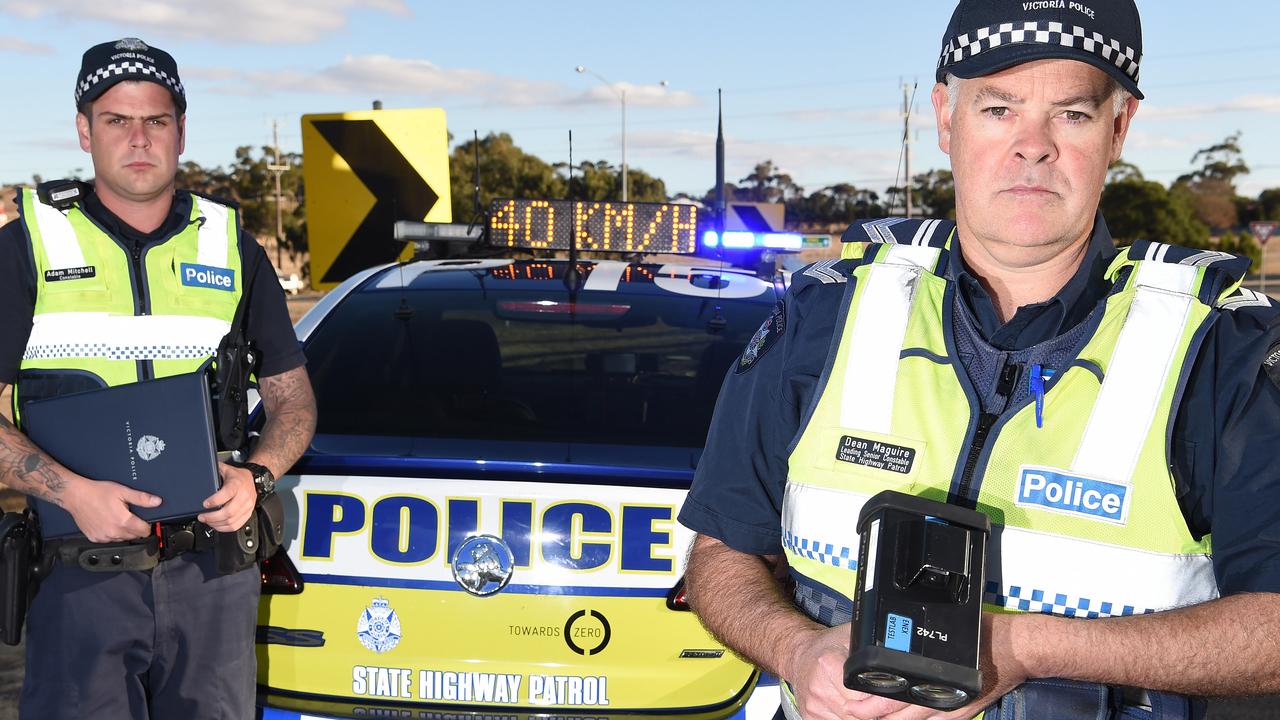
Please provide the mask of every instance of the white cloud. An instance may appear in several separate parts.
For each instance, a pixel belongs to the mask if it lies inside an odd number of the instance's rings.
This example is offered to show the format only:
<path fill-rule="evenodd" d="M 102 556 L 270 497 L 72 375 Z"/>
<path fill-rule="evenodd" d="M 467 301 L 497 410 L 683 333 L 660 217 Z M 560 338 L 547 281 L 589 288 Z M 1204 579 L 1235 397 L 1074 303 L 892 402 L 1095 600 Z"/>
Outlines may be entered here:
<path fill-rule="evenodd" d="M 303 92 L 342 95 L 422 95 L 475 98 L 498 105 L 524 106 L 553 103 L 564 94 L 563 85 L 501 75 L 487 71 L 461 68 L 443 68 L 427 60 L 398 58 L 385 55 L 348 55 L 338 64 L 313 73 L 295 71 L 254 71 L 243 78 L 252 86 L 270 91 Z"/>
<path fill-rule="evenodd" d="M 18 37 L 5 35 L 0 35 L 0 53 L 12 53 L 34 55 L 50 55 L 54 54 L 53 48 L 47 44 L 39 43 L 33 43 Z"/>
<path fill-rule="evenodd" d="M 559 104 L 569 106 L 592 105 L 617 105 L 621 99 L 618 91 L 626 92 L 626 100 L 629 107 L 686 107 L 696 105 L 700 102 L 693 94 L 683 91 L 673 90 L 660 84 L 640 85 L 619 82 L 609 86 L 598 84 L 581 93 L 559 100 Z"/>
<path fill-rule="evenodd" d="M 1159 119 L 1184 118 L 1195 116 L 1204 116 L 1238 112 L 1265 113 L 1280 113 L 1280 95 L 1249 95 L 1239 97 L 1219 103 L 1196 104 L 1177 106 L 1158 106 L 1144 105 L 1139 112 L 1139 117 Z"/>
<path fill-rule="evenodd" d="M 583 93 L 574 93 L 563 83 L 537 80 L 476 69 L 443 67 L 425 59 L 395 57 L 383 54 L 345 56 L 341 62 L 315 71 L 288 69 L 239 73 L 221 68 L 200 68 L 191 76 L 218 82 L 209 91 L 227 95 L 250 95 L 274 92 L 311 93 L 343 96 L 382 97 L 427 96 L 428 101 L 444 97 L 473 99 L 489 105 L 511 107 L 576 107 L 591 104 L 616 104 L 619 98 L 606 87 L 598 86 Z M 673 91 L 660 85 L 626 85 L 628 106 L 685 106 L 698 104 L 697 98 L 687 92 Z"/>
<path fill-rule="evenodd" d="M 268 43 L 273 44 L 310 43 L 345 28 L 352 13 L 373 10 L 403 16 L 412 14 L 404 0 L 307 0 L 303 2 L 281 2 L 257 0 L 142 0 L 126 3 L 91 0 L 43 0 L 39 3 L 11 2 L 0 3 L 0 10 L 29 18 L 53 16 L 64 22 L 94 20 L 118 25 L 129 32 L 146 36 L 150 33 L 166 36 L 196 39 L 209 39 L 236 44 Z"/>

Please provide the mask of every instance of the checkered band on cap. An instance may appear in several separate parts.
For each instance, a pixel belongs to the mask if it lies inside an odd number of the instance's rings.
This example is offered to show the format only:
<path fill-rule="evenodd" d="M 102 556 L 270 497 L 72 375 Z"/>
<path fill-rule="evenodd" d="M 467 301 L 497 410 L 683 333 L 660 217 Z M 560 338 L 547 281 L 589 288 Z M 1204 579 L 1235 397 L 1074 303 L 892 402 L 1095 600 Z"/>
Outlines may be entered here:
<path fill-rule="evenodd" d="M 1139 72 L 1140 55 L 1133 48 L 1082 27 L 1054 21 L 1030 21 L 1018 23 L 1004 23 L 974 30 L 953 38 L 945 45 L 938 64 L 939 69 L 954 65 L 999 47 L 1024 43 L 1032 43 L 1072 48 L 1090 53 L 1114 65 L 1136 83 Z"/>
<path fill-rule="evenodd" d="M 84 78 L 77 84 L 75 96 L 77 105 L 86 92 L 98 84 L 110 78 L 128 75 L 133 76 L 141 75 L 153 78 L 167 87 L 176 95 L 180 97 L 184 96 L 184 90 L 180 81 L 152 64 L 138 61 L 124 61 L 105 65 Z"/>

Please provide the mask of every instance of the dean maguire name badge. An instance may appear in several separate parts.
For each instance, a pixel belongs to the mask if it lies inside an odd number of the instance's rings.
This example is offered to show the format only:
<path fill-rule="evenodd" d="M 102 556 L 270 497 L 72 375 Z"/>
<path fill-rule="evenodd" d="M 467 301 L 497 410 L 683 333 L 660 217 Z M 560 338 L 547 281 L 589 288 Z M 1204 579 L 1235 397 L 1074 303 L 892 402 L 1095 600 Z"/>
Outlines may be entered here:
<path fill-rule="evenodd" d="M 1024 466 L 1020 468 L 1015 495 L 1015 504 L 1025 507 L 1036 507 L 1047 510 L 1121 525 L 1126 524 L 1132 489 L 1130 485 L 1070 474 L 1065 471 L 1042 467 Z"/>

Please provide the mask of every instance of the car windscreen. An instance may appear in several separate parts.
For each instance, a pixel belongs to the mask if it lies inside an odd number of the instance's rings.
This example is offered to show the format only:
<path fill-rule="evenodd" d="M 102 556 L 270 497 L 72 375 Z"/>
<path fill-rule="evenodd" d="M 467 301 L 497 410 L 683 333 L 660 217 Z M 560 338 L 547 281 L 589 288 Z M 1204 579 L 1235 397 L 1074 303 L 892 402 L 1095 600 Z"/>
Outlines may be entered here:
<path fill-rule="evenodd" d="M 319 409 L 319 434 L 699 447 L 704 443 L 714 404 L 725 374 L 773 307 L 772 292 L 750 300 L 721 300 L 668 293 L 580 292 L 573 297 L 561 285 L 557 291 L 532 292 L 479 289 L 378 289 L 352 293 L 315 329 L 305 348 Z"/>

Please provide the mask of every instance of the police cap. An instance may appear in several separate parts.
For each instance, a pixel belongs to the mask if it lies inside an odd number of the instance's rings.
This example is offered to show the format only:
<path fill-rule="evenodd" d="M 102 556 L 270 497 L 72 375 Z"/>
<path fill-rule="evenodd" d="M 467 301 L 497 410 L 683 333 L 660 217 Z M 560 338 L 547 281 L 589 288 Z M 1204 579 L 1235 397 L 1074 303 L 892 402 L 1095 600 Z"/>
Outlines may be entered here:
<path fill-rule="evenodd" d="M 75 101 L 78 109 L 84 103 L 95 99 L 119 82 L 128 80 L 147 81 L 156 83 L 167 89 L 173 97 L 178 114 L 184 114 L 187 106 L 184 89 L 179 77 L 176 62 L 171 55 L 136 38 L 124 38 L 93 46 L 84 53 L 75 91 Z"/>
<path fill-rule="evenodd" d="M 945 34 L 937 71 L 937 82 L 943 82 L 947 73 L 963 78 L 982 77 L 1022 63 L 1049 58 L 1072 59 L 1092 64 L 1108 73 L 1138 99 L 1143 97 L 1137 86 L 1142 50 L 1140 18 L 1134 0 L 961 0 L 954 11 Z"/>

